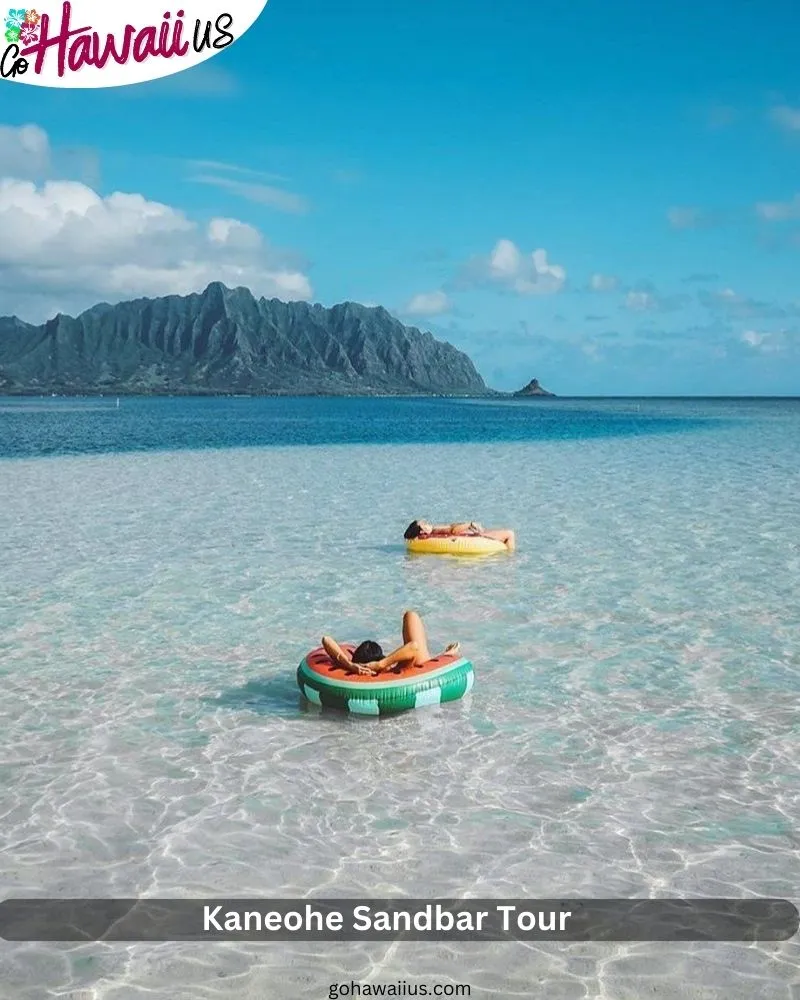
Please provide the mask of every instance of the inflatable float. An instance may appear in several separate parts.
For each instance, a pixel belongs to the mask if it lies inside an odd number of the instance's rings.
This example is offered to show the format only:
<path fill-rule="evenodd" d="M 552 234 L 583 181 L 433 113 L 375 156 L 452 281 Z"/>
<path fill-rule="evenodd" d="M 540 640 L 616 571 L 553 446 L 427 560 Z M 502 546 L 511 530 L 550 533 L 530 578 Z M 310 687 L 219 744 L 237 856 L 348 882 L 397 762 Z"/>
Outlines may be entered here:
<path fill-rule="evenodd" d="M 457 700 L 471 690 L 474 682 L 473 664 L 460 655 L 443 654 L 428 661 L 420 667 L 395 667 L 375 675 L 358 675 L 334 664 L 324 649 L 320 647 L 308 653 L 299 666 L 297 672 L 298 686 L 308 701 L 321 706 L 337 708 L 356 714 L 376 716 L 392 714 L 426 706 Z M 350 655 L 356 648 L 354 644 L 343 644 L 343 649 Z"/>
<path fill-rule="evenodd" d="M 408 540 L 406 544 L 408 552 L 416 554 L 428 554 L 466 556 L 489 555 L 508 551 L 506 545 L 497 539 L 474 535 L 432 535 L 425 537 L 420 537 Z"/>

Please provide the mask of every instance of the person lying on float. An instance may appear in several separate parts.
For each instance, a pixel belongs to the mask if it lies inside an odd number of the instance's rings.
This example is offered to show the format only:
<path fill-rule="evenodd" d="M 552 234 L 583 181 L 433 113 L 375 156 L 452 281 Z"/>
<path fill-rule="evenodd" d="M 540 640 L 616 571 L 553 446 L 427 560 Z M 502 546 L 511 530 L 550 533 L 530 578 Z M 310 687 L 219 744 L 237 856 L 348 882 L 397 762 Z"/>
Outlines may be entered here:
<path fill-rule="evenodd" d="M 408 667 L 413 666 L 420 667 L 434 659 L 428 648 L 426 632 L 420 616 L 415 611 L 406 611 L 403 616 L 402 629 L 403 644 L 385 657 L 382 647 L 372 639 L 364 641 L 349 655 L 332 637 L 323 636 L 321 642 L 324 649 L 336 665 L 350 672 L 365 675 L 375 675 L 397 666 Z M 456 656 L 460 648 L 459 643 L 455 642 L 449 644 L 441 655 Z"/>
<path fill-rule="evenodd" d="M 411 522 L 404 534 L 405 540 L 422 539 L 436 537 L 465 536 L 474 536 L 490 538 L 502 543 L 512 552 L 515 548 L 515 533 L 509 529 L 485 529 L 479 522 L 459 522 L 443 525 L 436 525 L 424 520 L 418 520 Z"/>

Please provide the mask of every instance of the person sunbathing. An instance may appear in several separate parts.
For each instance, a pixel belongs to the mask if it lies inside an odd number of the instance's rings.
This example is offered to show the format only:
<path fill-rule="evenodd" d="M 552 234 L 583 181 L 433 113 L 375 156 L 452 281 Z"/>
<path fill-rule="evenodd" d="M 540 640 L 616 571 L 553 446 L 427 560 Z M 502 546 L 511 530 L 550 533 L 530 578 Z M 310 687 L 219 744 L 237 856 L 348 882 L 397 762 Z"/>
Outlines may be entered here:
<path fill-rule="evenodd" d="M 503 543 L 509 551 L 515 551 L 515 533 L 507 529 L 486 529 L 480 524 L 476 522 L 457 522 L 446 525 L 436 525 L 424 520 L 414 520 L 407 528 L 404 534 L 406 540 L 458 535 L 478 536 L 494 539 Z"/>
<path fill-rule="evenodd" d="M 350 655 L 331 637 L 323 636 L 321 642 L 324 649 L 335 664 L 350 672 L 365 675 L 375 675 L 395 667 L 421 666 L 434 658 L 429 651 L 425 629 L 420 617 L 415 611 L 406 611 L 403 616 L 402 625 L 403 645 L 384 657 L 383 649 L 377 642 L 370 640 L 362 642 Z M 458 642 L 449 644 L 441 655 L 457 655 L 460 647 Z"/>

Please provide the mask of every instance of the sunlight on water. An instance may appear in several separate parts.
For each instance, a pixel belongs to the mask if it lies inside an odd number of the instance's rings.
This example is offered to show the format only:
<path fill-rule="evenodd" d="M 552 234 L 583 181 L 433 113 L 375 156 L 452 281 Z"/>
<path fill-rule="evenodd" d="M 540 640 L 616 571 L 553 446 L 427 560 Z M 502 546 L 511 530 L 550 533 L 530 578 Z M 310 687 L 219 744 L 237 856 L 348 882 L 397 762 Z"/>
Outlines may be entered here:
<path fill-rule="evenodd" d="M 660 402 L 647 417 L 674 421 L 655 433 L 551 433 L 492 443 L 371 444 L 324 441 L 313 446 L 208 449 L 207 401 L 169 401 L 195 441 L 184 450 L 115 453 L 0 461 L 0 679 L 3 895 L 82 896 L 459 896 L 793 895 L 800 878 L 798 696 L 800 692 L 800 406 Z M 462 944 L 0 945 L 6 995 L 24 1000 L 63 996 L 92 1000 L 142 1000 L 146 997 L 290 998 L 327 995 L 327 983 L 355 979 L 469 982 L 475 993 L 555 999 L 768 1000 L 797 996 L 800 948 L 793 942 L 771 945 L 476 945 Z M 393 643 L 405 607 L 422 612 L 436 646 L 457 638 L 476 667 L 475 689 L 463 702 L 384 720 L 351 719 L 303 705 L 293 679 L 296 664 L 322 633 Z M 518 529 L 517 555 L 477 561 L 406 557 L 398 538 L 412 516 L 465 517 Z M 483 406 L 437 401 L 440 437 L 445 415 L 480 438 Z M 42 429 L 15 425 L 15 455 L 41 453 Z M 74 414 L 46 429 L 46 441 L 68 446 Z M 340 429 L 355 417 L 339 411 Z"/>

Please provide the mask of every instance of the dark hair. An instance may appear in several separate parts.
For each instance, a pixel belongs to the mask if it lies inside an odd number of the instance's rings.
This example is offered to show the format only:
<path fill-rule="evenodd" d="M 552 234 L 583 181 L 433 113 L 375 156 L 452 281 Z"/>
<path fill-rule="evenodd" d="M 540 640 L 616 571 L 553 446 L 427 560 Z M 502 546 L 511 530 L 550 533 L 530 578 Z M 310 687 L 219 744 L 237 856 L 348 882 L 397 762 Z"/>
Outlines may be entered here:
<path fill-rule="evenodd" d="M 416 538 L 423 532 L 419 521 L 414 519 L 405 531 L 404 536 L 405 540 L 411 540 Z"/>
<path fill-rule="evenodd" d="M 353 652 L 351 658 L 353 663 L 360 664 L 374 662 L 383 659 L 384 654 L 380 645 L 376 642 L 368 640 L 361 643 Z"/>

